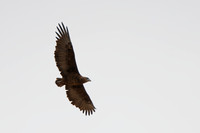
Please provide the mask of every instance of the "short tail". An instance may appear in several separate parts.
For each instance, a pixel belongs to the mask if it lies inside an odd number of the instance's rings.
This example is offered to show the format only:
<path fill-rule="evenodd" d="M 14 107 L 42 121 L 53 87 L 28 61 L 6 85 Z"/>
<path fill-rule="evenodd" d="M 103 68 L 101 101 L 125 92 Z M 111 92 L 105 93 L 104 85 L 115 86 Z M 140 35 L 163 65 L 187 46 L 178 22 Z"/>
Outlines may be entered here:
<path fill-rule="evenodd" d="M 57 78 L 55 82 L 58 87 L 63 87 L 61 86 L 65 85 L 65 83 L 63 79 L 61 78 Z"/>

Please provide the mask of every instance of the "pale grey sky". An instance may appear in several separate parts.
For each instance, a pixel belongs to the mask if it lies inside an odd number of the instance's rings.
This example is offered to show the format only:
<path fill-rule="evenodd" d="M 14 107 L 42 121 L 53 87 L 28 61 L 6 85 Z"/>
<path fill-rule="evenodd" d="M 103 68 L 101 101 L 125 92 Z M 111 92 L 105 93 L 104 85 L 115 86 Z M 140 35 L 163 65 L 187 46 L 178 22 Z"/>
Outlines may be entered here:
<path fill-rule="evenodd" d="M 87 0 L 83 1 L 79 0 L 58 0 L 54 1 L 40 0 L 29 1 L 25 0 L 0 0 L 0 14 L 1 18 L 0 25 L 0 58 L 1 62 L 0 77 L 0 133 L 63 133 L 70 132 L 77 133 L 81 132 L 90 133 L 114 132 L 115 133 L 200 133 L 200 116 L 200 33 L 200 2 L 197 0 L 137 0 L 103 0 L 99 1 L 95 0 Z M 72 106 L 66 97 L 64 88 L 58 88 L 54 82 L 56 77 L 60 77 L 54 58 L 56 25 L 62 22 L 69 27 L 71 38 L 75 51 L 78 67 L 81 74 L 90 78 L 93 81 L 84 85 L 86 89 L 97 109 L 95 113 L 91 116 L 86 116 L 76 108 Z"/>

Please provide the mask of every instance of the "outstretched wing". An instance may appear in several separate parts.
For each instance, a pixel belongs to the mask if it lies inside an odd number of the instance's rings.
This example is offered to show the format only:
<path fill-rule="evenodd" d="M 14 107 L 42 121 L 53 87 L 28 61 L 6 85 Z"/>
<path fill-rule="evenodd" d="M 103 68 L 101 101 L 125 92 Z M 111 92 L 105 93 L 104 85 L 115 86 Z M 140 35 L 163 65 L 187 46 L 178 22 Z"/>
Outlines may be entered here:
<path fill-rule="evenodd" d="M 72 102 L 70 103 L 74 105 L 77 107 L 82 111 L 83 111 L 84 114 L 84 111 L 86 116 L 88 114 L 89 115 L 93 113 L 94 111 L 95 113 L 95 108 L 90 98 L 85 90 L 83 85 L 76 85 L 68 87 L 67 86 L 66 84 L 66 91 L 68 99 Z"/>
<path fill-rule="evenodd" d="M 75 58 L 73 47 L 70 39 L 69 32 L 67 26 L 66 29 L 64 25 L 62 22 L 62 27 L 59 23 L 57 28 L 58 32 L 56 32 L 57 35 L 56 40 L 57 38 L 56 44 L 57 42 L 55 53 L 54 52 L 55 56 L 56 64 L 63 77 L 66 77 L 68 73 L 72 73 L 71 72 L 75 73 L 79 73 L 78 70 L 76 63 Z"/>

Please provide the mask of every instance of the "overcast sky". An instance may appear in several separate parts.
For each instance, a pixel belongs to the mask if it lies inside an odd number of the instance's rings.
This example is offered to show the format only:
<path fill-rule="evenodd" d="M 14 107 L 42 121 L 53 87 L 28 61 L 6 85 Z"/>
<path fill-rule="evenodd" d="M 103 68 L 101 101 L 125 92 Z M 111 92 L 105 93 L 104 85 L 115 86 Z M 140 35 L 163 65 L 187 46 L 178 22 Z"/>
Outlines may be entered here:
<path fill-rule="evenodd" d="M 0 0 L 0 59 L 1 63 L 0 74 L 0 133 L 7 133 L 95 133 L 200 133 L 200 116 L 200 8 L 200 2 L 196 0 L 103 0 L 36 0 L 32 1 L 24 0 Z M 60 76 L 59 72 L 55 64 L 54 55 L 55 46 L 56 26 L 61 22 L 68 26 L 76 57 L 79 70 L 82 75 L 90 78 L 93 81 L 84 85 L 97 110 L 92 116 L 86 116 L 75 107 L 71 105 L 66 96 L 64 87 L 60 88 L 55 85 L 55 79 Z"/>

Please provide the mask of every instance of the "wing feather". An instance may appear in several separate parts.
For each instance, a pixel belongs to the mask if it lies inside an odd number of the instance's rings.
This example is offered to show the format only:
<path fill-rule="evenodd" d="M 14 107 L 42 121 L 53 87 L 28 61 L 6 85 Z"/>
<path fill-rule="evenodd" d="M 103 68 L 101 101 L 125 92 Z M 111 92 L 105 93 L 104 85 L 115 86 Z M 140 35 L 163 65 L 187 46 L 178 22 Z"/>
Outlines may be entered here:
<path fill-rule="evenodd" d="M 66 93 L 68 98 L 71 102 L 71 104 L 75 105 L 77 107 L 84 113 L 86 114 L 84 115 L 91 115 L 94 111 L 95 113 L 95 108 L 89 96 L 85 90 L 83 85 L 73 85 L 75 86 L 67 87 L 66 85 Z"/>
<path fill-rule="evenodd" d="M 72 72 L 77 73 L 79 73 L 78 70 L 76 63 L 75 58 L 74 52 L 72 44 L 70 40 L 69 32 L 66 26 L 66 29 L 64 25 L 62 22 L 62 27 L 59 23 L 57 28 L 58 32 L 56 32 L 57 35 L 56 40 L 57 38 L 56 44 L 57 42 L 55 53 L 54 52 L 55 56 L 56 64 L 63 77 L 66 77 L 68 73 Z"/>

